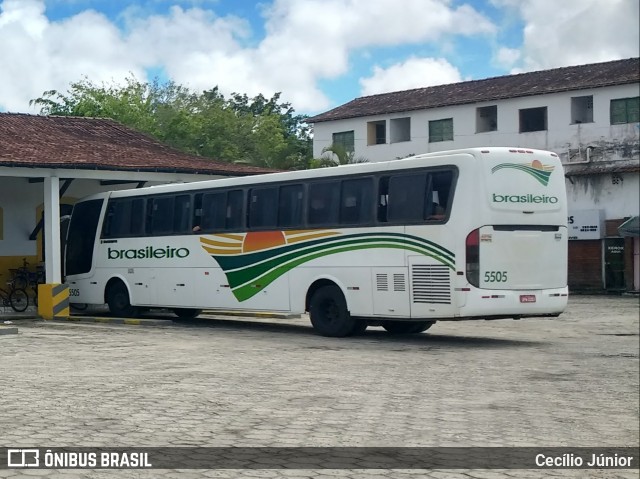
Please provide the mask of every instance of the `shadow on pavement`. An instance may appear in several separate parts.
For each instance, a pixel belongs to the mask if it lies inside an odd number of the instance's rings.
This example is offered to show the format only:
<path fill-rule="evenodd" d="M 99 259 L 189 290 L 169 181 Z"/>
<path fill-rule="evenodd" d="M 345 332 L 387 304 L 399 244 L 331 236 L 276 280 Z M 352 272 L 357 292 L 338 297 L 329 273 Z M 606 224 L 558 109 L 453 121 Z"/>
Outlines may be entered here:
<path fill-rule="evenodd" d="M 546 344 L 541 342 L 490 337 L 446 335 L 437 333 L 437 323 L 433 327 L 436 331 L 406 335 L 396 334 L 392 335 L 377 327 L 367 329 L 362 335 L 344 338 L 329 338 L 320 336 L 315 333 L 310 325 L 289 323 L 265 322 L 258 320 L 247 321 L 240 319 L 202 318 L 197 319 L 173 321 L 177 327 L 190 328 L 222 328 L 239 332 L 262 332 L 310 336 L 327 342 L 321 346 L 310 346 L 309 349 L 348 349 L 356 343 L 360 344 L 373 340 L 377 343 L 384 343 L 411 346 L 407 350 L 422 346 L 430 349 L 435 346 L 442 347 L 474 347 L 481 348 L 485 347 L 496 348 L 525 347 L 534 347 Z"/>

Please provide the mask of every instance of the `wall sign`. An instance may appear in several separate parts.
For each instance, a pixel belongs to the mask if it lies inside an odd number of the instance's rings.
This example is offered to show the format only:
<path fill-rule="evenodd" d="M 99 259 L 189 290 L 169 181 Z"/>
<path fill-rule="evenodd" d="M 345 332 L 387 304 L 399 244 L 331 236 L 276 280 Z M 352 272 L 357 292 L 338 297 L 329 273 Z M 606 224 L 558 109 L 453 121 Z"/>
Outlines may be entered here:
<path fill-rule="evenodd" d="M 603 238 L 604 224 L 604 210 L 575 210 L 569 212 L 567 220 L 569 240 L 596 240 Z"/>

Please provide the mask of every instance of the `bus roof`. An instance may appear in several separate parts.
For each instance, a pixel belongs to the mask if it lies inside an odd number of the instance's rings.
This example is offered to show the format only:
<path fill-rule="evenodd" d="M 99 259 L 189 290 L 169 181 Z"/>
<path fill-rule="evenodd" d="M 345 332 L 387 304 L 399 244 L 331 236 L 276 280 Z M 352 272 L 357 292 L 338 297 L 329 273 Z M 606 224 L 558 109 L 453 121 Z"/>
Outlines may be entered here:
<path fill-rule="evenodd" d="M 397 159 L 388 161 L 342 165 L 334 167 L 273 173 L 249 176 L 198 181 L 187 183 L 155 185 L 143 188 L 120 190 L 96 194 L 86 198 L 84 200 L 99 198 L 107 196 L 122 197 L 169 193 L 180 191 L 191 191 L 210 188 L 217 188 L 252 185 L 275 182 L 282 182 L 316 178 L 328 178 L 342 176 L 400 170 L 428 166 L 440 166 L 456 164 L 459 160 L 453 160 L 454 156 L 470 156 L 476 158 L 481 155 L 500 154 L 534 154 L 558 157 L 555 153 L 549 151 L 511 147 L 476 147 L 470 148 L 435 152 L 417 155 L 401 159 Z M 438 161 L 441 157 L 442 161 Z"/>

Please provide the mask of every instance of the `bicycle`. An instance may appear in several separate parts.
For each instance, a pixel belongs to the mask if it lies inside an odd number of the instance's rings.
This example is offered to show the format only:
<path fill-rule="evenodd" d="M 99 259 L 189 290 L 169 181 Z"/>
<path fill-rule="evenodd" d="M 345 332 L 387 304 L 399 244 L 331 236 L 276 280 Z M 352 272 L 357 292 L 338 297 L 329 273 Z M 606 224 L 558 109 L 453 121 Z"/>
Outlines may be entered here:
<path fill-rule="evenodd" d="M 21 289 L 25 289 L 30 285 L 36 284 L 44 281 L 44 268 L 41 266 L 37 266 L 35 272 L 29 270 L 29 262 L 24 258 L 22 259 L 23 264 L 21 267 L 14 269 L 9 269 L 12 275 L 11 282 L 14 288 Z"/>
<path fill-rule="evenodd" d="M 10 282 L 11 289 L 8 291 L 0 287 L 0 298 L 2 306 L 6 307 L 9 306 L 16 312 L 24 312 L 29 305 L 29 297 L 26 291 L 22 288 L 15 288 Z"/>
<path fill-rule="evenodd" d="M 36 266 L 36 271 L 31 271 L 29 268 L 29 262 L 24 258 L 22 259 L 23 264 L 21 267 L 14 269 L 10 269 L 11 275 L 11 279 L 8 284 L 14 289 L 25 290 L 29 296 L 29 291 L 32 291 L 33 304 L 38 307 L 38 285 L 45 282 L 45 271 L 43 266 Z"/>

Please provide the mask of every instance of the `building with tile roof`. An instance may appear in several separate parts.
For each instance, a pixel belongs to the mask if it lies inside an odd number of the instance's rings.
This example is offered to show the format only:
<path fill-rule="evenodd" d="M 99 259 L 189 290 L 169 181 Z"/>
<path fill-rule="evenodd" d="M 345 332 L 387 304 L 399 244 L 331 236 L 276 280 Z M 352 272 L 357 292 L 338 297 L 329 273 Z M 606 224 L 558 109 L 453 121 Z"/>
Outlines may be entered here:
<path fill-rule="evenodd" d="M 60 282 L 60 241 L 44 242 L 42 236 L 55 238 L 56 234 L 53 230 L 61 215 L 68 214 L 77 199 L 102 191 L 147 186 L 166 183 L 185 182 L 273 172 L 264 168 L 228 163 L 184 153 L 163 144 L 148 136 L 109 119 L 26 115 L 0 112 L 0 283 L 9 280 L 9 270 L 21 266 L 25 260 L 33 267 L 47 261 L 47 274 L 54 270 L 53 279 L 46 282 Z M 49 203 L 55 204 L 49 213 L 57 218 L 49 224 L 42 217 Z M 57 256 L 57 261 L 50 263 L 46 253 L 47 247 L 53 248 L 48 256 Z"/>
<path fill-rule="evenodd" d="M 551 150 L 562 158 L 567 179 L 569 218 L 584 224 L 575 224 L 570 245 L 569 285 L 572 289 L 621 291 L 640 290 L 640 245 L 637 237 L 621 237 L 617 228 L 628 219 L 639 215 L 640 167 L 640 58 L 620 60 L 552 69 L 360 97 L 308 119 L 314 130 L 313 149 L 315 157 L 321 157 L 330 145 L 341 145 L 357 159 L 372 161 L 398 160 L 417 154 L 470 147 L 510 146 Z"/>

